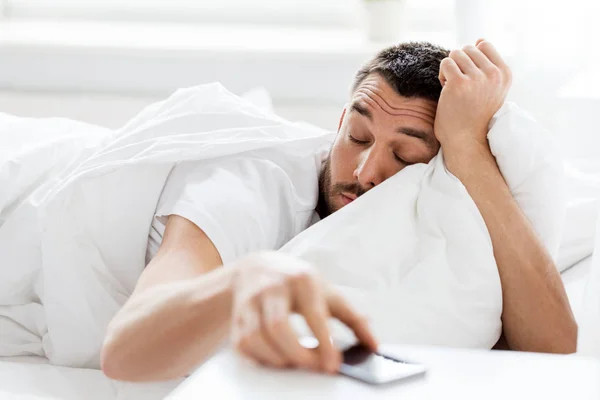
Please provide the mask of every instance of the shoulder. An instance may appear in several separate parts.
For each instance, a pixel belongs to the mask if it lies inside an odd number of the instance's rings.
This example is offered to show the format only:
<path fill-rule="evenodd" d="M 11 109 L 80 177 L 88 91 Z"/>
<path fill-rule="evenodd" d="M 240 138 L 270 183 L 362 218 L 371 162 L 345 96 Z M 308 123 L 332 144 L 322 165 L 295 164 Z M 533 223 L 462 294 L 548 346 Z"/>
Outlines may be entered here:
<path fill-rule="evenodd" d="M 192 161 L 181 162 L 175 166 L 167 180 L 166 190 L 174 186 L 209 187 L 216 193 L 223 191 L 231 193 L 235 190 L 244 191 L 248 190 L 266 196 L 287 197 L 293 207 L 299 206 L 303 210 L 314 206 L 314 199 L 318 194 L 318 181 L 322 164 L 329 150 L 331 141 L 327 140 L 300 151 L 293 151 L 283 148 L 262 149 L 212 160 Z"/>

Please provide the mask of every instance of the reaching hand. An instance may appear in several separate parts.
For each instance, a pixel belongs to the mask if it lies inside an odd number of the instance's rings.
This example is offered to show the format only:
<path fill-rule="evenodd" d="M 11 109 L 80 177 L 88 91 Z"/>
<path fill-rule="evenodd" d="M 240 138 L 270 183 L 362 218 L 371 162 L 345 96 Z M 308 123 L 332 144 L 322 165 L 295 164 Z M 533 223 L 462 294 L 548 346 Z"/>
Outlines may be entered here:
<path fill-rule="evenodd" d="M 475 143 L 486 144 L 488 127 L 490 120 L 503 104 L 511 84 L 511 73 L 509 68 L 491 43 L 479 39 L 475 46 L 467 45 L 461 50 L 453 50 L 448 57 L 441 61 L 439 78 L 443 87 L 438 104 L 434 127 L 434 131 L 444 150 L 454 152 L 467 149 Z"/>
<path fill-rule="evenodd" d="M 233 290 L 232 338 L 235 346 L 242 354 L 264 365 L 281 368 L 296 367 L 333 373 L 338 370 L 341 360 L 341 355 L 331 342 L 328 325 L 328 317 L 334 316 L 353 330 L 358 339 L 373 350 L 377 349 L 377 344 L 364 319 L 354 312 L 340 295 L 332 291 L 320 278 L 315 270 L 309 263 L 281 253 L 270 252 L 252 255 L 240 261 L 239 272 L 234 281 Z M 303 316 L 319 342 L 317 349 L 308 349 L 301 346 L 288 321 L 290 314 L 295 312 Z"/>

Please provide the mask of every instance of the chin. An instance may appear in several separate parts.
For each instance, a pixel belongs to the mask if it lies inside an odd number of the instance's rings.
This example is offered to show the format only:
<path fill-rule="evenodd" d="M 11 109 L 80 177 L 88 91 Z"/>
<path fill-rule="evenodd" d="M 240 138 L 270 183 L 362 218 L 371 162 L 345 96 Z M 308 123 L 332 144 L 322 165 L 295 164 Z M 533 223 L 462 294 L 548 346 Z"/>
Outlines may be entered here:
<path fill-rule="evenodd" d="M 343 202 L 338 200 L 339 201 L 333 201 L 329 204 L 331 204 L 331 213 L 338 211 L 344 207 L 345 205 Z"/>

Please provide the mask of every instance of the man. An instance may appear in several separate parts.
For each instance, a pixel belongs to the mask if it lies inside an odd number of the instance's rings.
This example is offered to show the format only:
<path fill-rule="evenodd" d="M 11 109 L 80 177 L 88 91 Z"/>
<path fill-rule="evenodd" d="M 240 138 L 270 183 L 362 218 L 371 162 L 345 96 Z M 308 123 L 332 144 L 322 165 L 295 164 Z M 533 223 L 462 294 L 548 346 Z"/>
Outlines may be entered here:
<path fill-rule="evenodd" d="M 336 138 L 320 170 L 318 204 L 312 204 L 323 219 L 409 165 L 429 162 L 442 147 L 447 168 L 463 183 L 482 214 L 491 237 L 503 289 L 503 344 L 515 350 L 569 353 L 575 351 L 576 326 L 562 283 L 552 260 L 514 200 L 489 149 L 486 136 L 489 121 L 503 103 L 511 83 L 510 70 L 490 42 L 479 40 L 476 44 L 451 52 L 426 43 L 407 43 L 382 51 L 357 74 L 350 103 L 343 111 Z M 241 207 L 252 199 L 235 175 L 248 173 L 244 164 L 204 173 L 201 180 L 185 180 L 194 173 L 187 167 L 171 175 L 156 213 L 162 224 L 153 224 L 149 248 L 149 262 L 131 298 L 109 325 L 101 360 L 105 374 L 116 379 L 137 381 L 167 379 L 184 376 L 216 350 L 230 332 L 238 351 L 266 366 L 304 368 L 333 373 L 339 368 L 340 354 L 329 339 L 328 317 L 335 317 L 352 329 L 359 340 L 374 350 L 378 346 L 364 318 L 356 314 L 308 263 L 279 253 L 251 251 L 279 246 L 272 240 L 254 246 L 237 242 L 259 240 L 264 231 L 245 238 L 231 234 L 228 241 L 219 231 L 219 220 L 203 210 L 218 201 L 231 203 L 231 196 L 213 198 L 217 186 L 204 190 L 206 183 L 230 179 L 229 193 Z M 309 226 L 311 217 L 289 230 L 284 210 L 270 197 L 259 197 L 268 207 L 265 232 L 296 232 Z M 292 312 L 302 314 L 320 344 L 315 350 L 302 347 L 287 320 Z M 267 167 L 263 173 L 280 174 L 282 169 Z M 271 193 L 283 196 L 290 191 L 285 188 Z"/>

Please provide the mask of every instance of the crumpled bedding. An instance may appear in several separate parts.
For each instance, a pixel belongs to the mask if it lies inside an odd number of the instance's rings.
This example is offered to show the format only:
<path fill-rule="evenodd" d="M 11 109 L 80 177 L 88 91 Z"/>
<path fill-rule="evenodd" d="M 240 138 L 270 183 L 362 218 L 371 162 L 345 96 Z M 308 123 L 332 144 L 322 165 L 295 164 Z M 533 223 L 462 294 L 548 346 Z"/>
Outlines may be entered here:
<path fill-rule="evenodd" d="M 226 91 L 220 84 L 211 84 L 178 91 L 168 99 L 147 108 L 120 130 L 112 131 L 66 120 L 27 120 L 0 115 L 0 140 L 13 140 L 13 147 L 0 153 L 0 290 L 0 356 L 41 354 L 57 365 L 98 368 L 101 345 L 108 322 L 129 297 L 145 265 L 145 253 L 150 225 L 160 192 L 172 167 L 181 160 L 206 160 L 248 152 L 284 151 L 291 157 L 309 152 L 332 140 L 332 134 L 308 125 L 286 121 Z M 374 320 L 382 341 L 472 347 L 492 347 L 501 332 L 502 294 L 490 240 L 483 219 L 461 183 L 445 169 L 441 153 L 428 164 L 411 166 L 299 236 L 281 249 L 313 261 L 324 275 Z M 545 131 L 513 104 L 506 104 L 491 121 L 489 140 L 500 167 L 514 195 L 547 248 L 556 256 L 564 217 L 562 166 Z M 34 140 L 20 134 L 32 131 Z"/>

